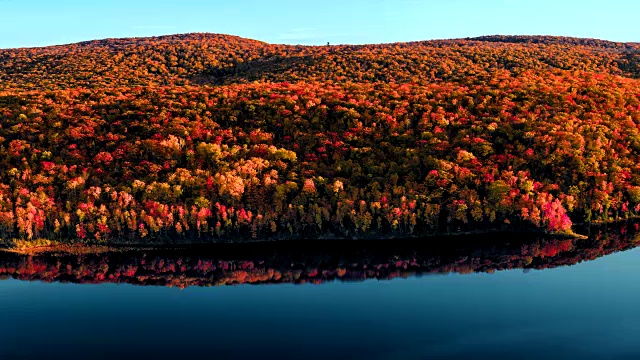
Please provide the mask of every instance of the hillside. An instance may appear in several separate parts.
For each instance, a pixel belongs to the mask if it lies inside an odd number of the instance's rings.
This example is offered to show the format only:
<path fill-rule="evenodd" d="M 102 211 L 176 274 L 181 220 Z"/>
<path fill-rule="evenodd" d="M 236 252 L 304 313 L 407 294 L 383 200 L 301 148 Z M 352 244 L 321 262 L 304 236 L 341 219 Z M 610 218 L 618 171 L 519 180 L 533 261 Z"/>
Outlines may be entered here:
<path fill-rule="evenodd" d="M 386 238 L 496 230 L 570 232 L 572 222 L 600 222 L 632 217 L 640 214 L 640 45 L 574 38 L 502 36 L 376 45 L 300 46 L 277 45 L 225 35 L 189 34 L 149 38 L 111 39 L 48 47 L 0 50 L 0 237 L 30 239 L 42 237 L 73 243 L 152 243 L 304 238 Z"/>

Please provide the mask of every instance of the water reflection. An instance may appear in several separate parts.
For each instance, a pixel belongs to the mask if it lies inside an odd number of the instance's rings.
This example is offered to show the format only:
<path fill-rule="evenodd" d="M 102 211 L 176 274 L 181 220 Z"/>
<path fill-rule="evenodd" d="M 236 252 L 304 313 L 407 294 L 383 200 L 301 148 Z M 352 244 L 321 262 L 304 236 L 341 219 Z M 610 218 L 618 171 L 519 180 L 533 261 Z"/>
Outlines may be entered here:
<path fill-rule="evenodd" d="M 572 265 L 638 246 L 640 240 L 637 222 L 612 227 L 585 229 L 591 233 L 587 240 L 514 235 L 476 236 L 446 239 L 448 246 L 438 246 L 443 239 L 426 239 L 417 241 L 341 242 L 308 242 L 220 245 L 176 250 L 129 251 L 82 255 L 52 254 L 33 256 L 0 253 L 0 278 L 54 282 L 91 283 L 122 283 L 176 287 L 282 283 L 304 284 L 311 283 L 317 284 L 329 281 L 363 281 L 367 279 L 387 280 L 429 274 L 487 272 L 509 269 L 542 269 Z"/>

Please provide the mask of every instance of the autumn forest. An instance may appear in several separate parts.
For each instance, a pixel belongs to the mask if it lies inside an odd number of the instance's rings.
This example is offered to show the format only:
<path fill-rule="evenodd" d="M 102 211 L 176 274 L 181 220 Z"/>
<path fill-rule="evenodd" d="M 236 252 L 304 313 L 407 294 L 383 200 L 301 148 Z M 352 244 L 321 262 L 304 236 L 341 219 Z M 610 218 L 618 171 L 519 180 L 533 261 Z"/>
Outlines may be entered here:
<path fill-rule="evenodd" d="M 571 233 L 574 225 L 611 222 L 640 216 L 640 44 L 560 37 L 491 36 L 477 38 L 374 45 L 298 46 L 270 44 L 227 35 L 188 34 L 147 38 L 111 39 L 58 46 L 0 50 L 0 236 L 7 246 L 29 242 L 79 244 L 150 244 L 224 242 L 283 239 L 394 238 L 491 231 Z"/>

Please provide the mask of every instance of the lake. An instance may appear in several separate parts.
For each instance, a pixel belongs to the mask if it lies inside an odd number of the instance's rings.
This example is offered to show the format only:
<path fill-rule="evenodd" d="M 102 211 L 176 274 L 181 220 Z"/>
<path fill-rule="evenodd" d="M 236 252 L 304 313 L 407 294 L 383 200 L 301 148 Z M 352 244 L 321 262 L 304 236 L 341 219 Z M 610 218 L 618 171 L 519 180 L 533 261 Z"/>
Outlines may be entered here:
<path fill-rule="evenodd" d="M 635 224 L 590 230 L 590 239 L 580 240 L 544 238 L 531 235 L 499 235 L 453 239 L 447 247 L 434 245 L 434 240 L 371 242 L 286 243 L 247 245 L 223 245 L 215 247 L 77 255 L 50 254 L 38 256 L 0 255 L 0 359 L 115 358 L 185 358 L 193 356 L 228 359 L 398 359 L 483 358 L 526 359 L 552 358 L 639 359 L 640 313 L 637 309 L 640 296 L 640 241 Z"/>

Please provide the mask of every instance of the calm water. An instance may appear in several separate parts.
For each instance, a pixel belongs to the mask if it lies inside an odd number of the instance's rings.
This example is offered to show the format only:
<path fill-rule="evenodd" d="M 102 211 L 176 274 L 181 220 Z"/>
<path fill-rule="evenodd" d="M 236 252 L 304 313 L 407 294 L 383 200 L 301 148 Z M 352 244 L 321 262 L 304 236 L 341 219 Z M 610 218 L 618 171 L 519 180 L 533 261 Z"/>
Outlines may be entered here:
<path fill-rule="evenodd" d="M 186 253 L 156 252 L 34 258 L 0 255 L 0 311 L 0 359 L 50 358 L 184 358 L 197 355 L 201 358 L 322 359 L 326 358 L 371 359 L 478 358 L 528 359 L 549 358 L 640 359 L 640 249 L 635 248 L 638 236 L 616 230 L 594 234 L 590 240 L 577 241 L 544 239 L 460 245 L 448 250 L 410 244 L 384 249 L 381 245 L 353 246 L 340 250 L 312 247 L 309 251 L 298 248 L 215 250 L 216 256 L 193 250 Z"/>

